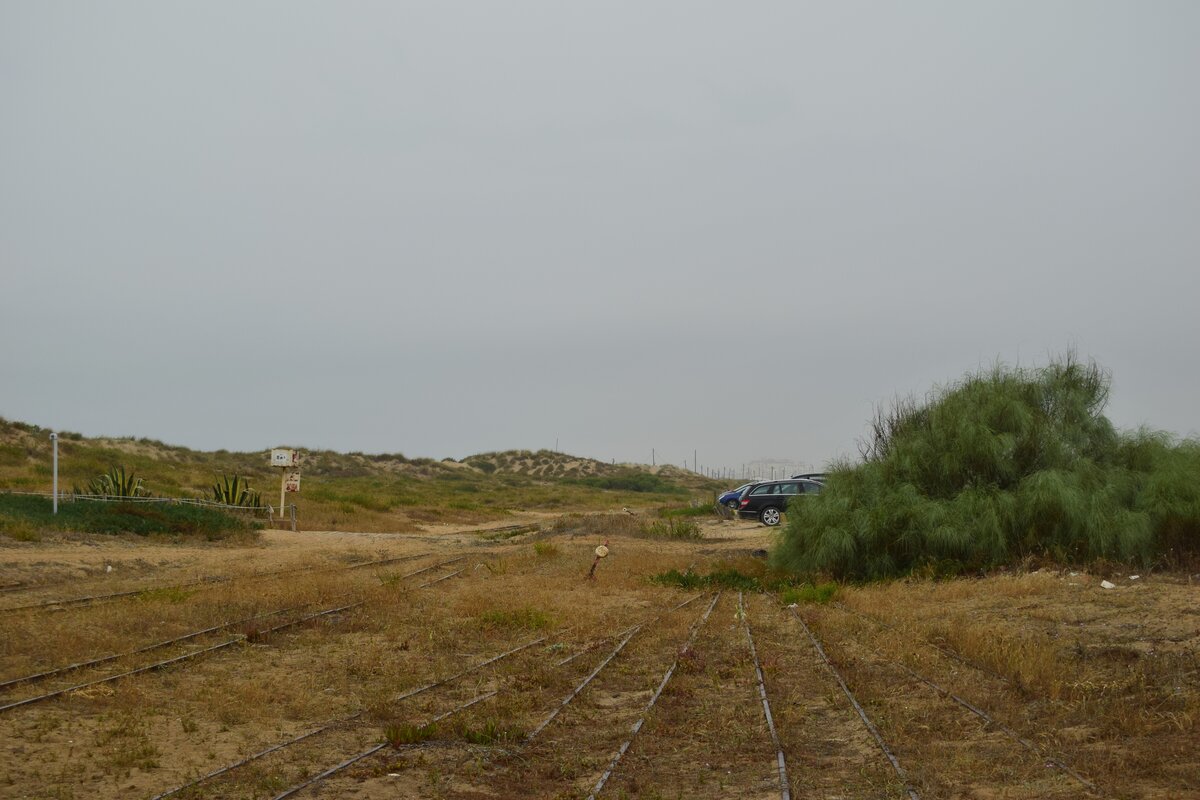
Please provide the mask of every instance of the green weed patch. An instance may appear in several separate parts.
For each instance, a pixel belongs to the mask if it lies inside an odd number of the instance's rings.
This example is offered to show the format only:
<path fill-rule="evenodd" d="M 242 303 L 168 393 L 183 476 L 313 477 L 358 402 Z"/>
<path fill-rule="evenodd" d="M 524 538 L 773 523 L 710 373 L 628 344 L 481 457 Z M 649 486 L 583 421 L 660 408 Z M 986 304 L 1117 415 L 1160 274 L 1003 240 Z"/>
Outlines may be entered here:
<path fill-rule="evenodd" d="M 546 612 L 528 607 L 518 609 L 510 610 L 493 610 L 485 612 L 479 616 L 481 625 L 490 628 L 524 629 L 529 630 L 540 630 L 553 625 L 553 618 Z"/>
<path fill-rule="evenodd" d="M 473 744 L 487 746 L 513 744 L 523 741 L 526 733 L 518 727 L 489 718 L 479 725 L 472 727 L 464 725 L 459 728 L 459 734 L 464 741 Z"/>
<path fill-rule="evenodd" d="M 130 533 L 138 535 L 164 534 L 200 537 L 215 540 L 251 531 L 262 526 L 256 522 L 213 509 L 184 504 L 80 501 L 60 502 L 57 515 L 53 514 L 52 499 L 40 497 L 0 494 L 0 530 L 15 530 L 20 535 L 35 535 L 40 531 L 68 531 L 104 534 Z"/>
<path fill-rule="evenodd" d="M 695 590 L 717 588 L 739 591 L 762 591 L 765 587 L 763 581 L 758 577 L 747 575 L 735 569 L 720 569 L 705 575 L 689 570 L 683 572 L 673 569 L 652 577 L 650 581 L 666 586 L 675 586 L 688 590 Z"/>
<path fill-rule="evenodd" d="M 810 603 L 815 604 L 824 604 L 834 600 L 838 590 L 838 584 L 830 582 L 816 584 L 806 583 L 799 586 L 783 589 L 780 593 L 780 600 L 785 605 Z"/>
<path fill-rule="evenodd" d="M 436 725 L 417 725 L 406 723 L 385 726 L 384 733 L 384 740 L 393 747 L 401 747 L 407 745 L 419 744 L 434 738 L 437 733 Z"/>

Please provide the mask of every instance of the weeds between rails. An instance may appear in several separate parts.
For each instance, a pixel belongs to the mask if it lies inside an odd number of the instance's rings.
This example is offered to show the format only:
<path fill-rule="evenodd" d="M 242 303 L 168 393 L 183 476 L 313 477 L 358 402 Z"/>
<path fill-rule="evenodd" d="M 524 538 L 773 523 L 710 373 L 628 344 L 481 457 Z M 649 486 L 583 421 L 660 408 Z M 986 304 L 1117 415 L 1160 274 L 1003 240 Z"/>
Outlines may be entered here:
<path fill-rule="evenodd" d="M 170 639 L 150 644 L 125 652 L 88 659 L 60 667 L 7 680 L 0 682 L 0 691 L 16 685 L 44 680 L 78 670 L 93 668 L 125 658 L 163 649 L 213 633 L 269 617 L 300 610 L 314 603 L 311 601 L 297 605 L 257 614 L 240 619 L 227 621 L 201 629 L 191 631 Z M 439 563 L 397 577 L 403 579 L 427 572 L 444 565 L 461 561 L 463 556 Z"/>
<path fill-rule="evenodd" d="M 1019 744 L 1032 754 L 1069 775 L 1092 793 L 1099 793 L 1099 788 L 1092 782 L 1081 775 L 1059 759 L 1050 755 L 1008 726 L 997 720 L 987 712 L 959 696 L 943 688 L 928 678 L 916 672 L 901 662 L 886 658 L 877 650 L 872 651 L 885 662 L 893 665 L 914 679 L 927 686 L 940 696 L 952 701 L 980 719 L 984 726 L 989 726 L 999 730 L 1012 740 Z"/>
<path fill-rule="evenodd" d="M 960 706 L 981 720 L 985 726 L 993 727 L 1046 763 L 1053 766 L 1072 778 L 1091 793 L 1100 793 L 1098 786 L 1072 768 L 1061 759 L 1048 753 L 1007 725 L 995 719 L 993 715 L 978 706 L 943 688 L 927 677 L 917 672 L 899 660 L 888 658 L 877 649 L 868 648 L 885 663 L 891 664 L 912 678 L 930 688 L 939 696 Z M 930 642 L 925 642 L 929 648 L 954 661 L 998 680 L 1018 690 L 1011 680 L 973 662 L 960 654 Z M 858 617 L 886 630 L 897 631 L 895 627 L 870 615 L 849 608 L 841 604 L 834 604 L 839 610 Z"/>
<path fill-rule="evenodd" d="M 771 648 L 760 650 L 753 606 L 746 603 L 745 593 L 739 593 L 732 626 L 709 626 L 713 630 L 680 652 L 678 674 L 672 666 L 661 685 L 664 703 L 648 705 L 591 793 L 592 799 L 605 792 L 610 796 L 764 796 L 772 783 L 778 797 L 791 798 L 792 786 L 787 770 L 788 752 L 800 758 L 805 790 L 815 796 L 823 790 L 811 780 L 818 774 L 825 778 L 831 763 L 826 756 L 831 749 L 845 752 L 852 775 L 862 776 L 869 751 L 855 747 L 847 733 L 852 722 L 841 705 L 809 675 L 797 676 L 797 668 L 806 663 L 797 657 L 795 628 L 786 622 L 783 610 L 774 611 L 775 624 L 763 627 L 774 631 Z M 850 786 L 826 781 L 823 788 L 839 796 L 883 796 L 879 783 L 872 780 L 869 786 Z M 783 723 L 776 724 L 771 699 L 783 698 L 790 735 L 785 743 Z M 768 661 L 787 676 L 781 687 L 768 678 L 765 667 Z M 839 719 L 837 727 L 827 728 L 816 705 L 828 705 L 827 717 Z M 793 693 L 797 686 L 818 702 L 812 706 Z M 772 598 L 764 597 L 761 602 L 777 608 Z M 629 763 L 617 770 L 623 757 Z M 805 726 L 809 732 L 797 736 Z"/>
<path fill-rule="evenodd" d="M 783 748 L 771 712 L 762 669 L 754 641 L 748 616 L 743 601 L 743 593 L 739 592 L 738 598 L 739 616 L 743 624 L 756 672 L 759 693 L 765 718 L 777 756 L 781 794 L 782 800 L 790 800 L 790 791 Z"/>
<path fill-rule="evenodd" d="M 712 603 L 692 626 L 681 648 L 676 649 L 676 656 L 628 737 L 618 750 L 598 784 L 591 790 L 593 799 L 604 787 L 605 783 L 614 773 L 623 755 L 627 753 L 649 714 L 667 686 L 678 665 L 681 654 L 689 651 L 690 645 L 718 602 L 716 597 Z M 557 718 L 559 714 L 593 682 L 623 649 L 644 623 L 629 630 L 617 645 L 563 700 L 556 704 L 519 746 L 526 747 Z M 373 754 L 385 750 L 385 742 L 372 747 L 275 796 L 274 800 L 282 800 L 352 765 Z M 790 794 L 783 754 L 783 746 L 774 735 L 775 753 L 779 773 L 781 797 L 789 798 Z M 759 688 L 759 698 L 762 703 L 764 716 L 770 720 L 769 702 L 766 698 L 766 689 L 764 681 Z M 749 629 L 748 618 L 743 611 L 741 616 L 747 636 L 747 643 L 753 648 L 753 636 Z M 757 674 L 761 674 L 761 665 L 757 659 L 757 653 L 751 651 Z M 869 730 L 874 728 L 858 706 Z M 916 792 L 908 789 L 910 800 L 917 800 Z M 826 665 L 836 677 L 840 677 L 831 663 Z M 846 688 L 847 696 L 856 704 L 852 693 Z M 620 633 L 608 638 L 616 638 Z"/>
<path fill-rule="evenodd" d="M 272 800 L 283 800 L 296 794 L 309 786 L 313 785 L 377 753 L 387 747 L 392 746 L 397 750 L 416 746 L 416 743 L 407 745 L 401 744 L 394 745 L 388 741 L 384 741 L 330 768 L 300 784 L 294 786 L 275 796 Z M 419 725 L 419 730 L 432 730 L 438 723 L 494 696 L 498 693 L 494 691 L 476 697 Z"/>
<path fill-rule="evenodd" d="M 244 624 L 268 617 L 299 610 L 310 604 L 306 604 L 258 614 L 241 619 L 228 621 L 167 640 L 144 646 L 134 650 L 75 663 L 58 668 L 0 682 L 0 690 L 24 683 L 39 681 L 74 671 L 98 666 L 124 658 L 164 648 L 238 625 Z"/>
<path fill-rule="evenodd" d="M 248 765 L 264 757 L 328 731 L 339 725 L 359 719 L 367 712 L 363 711 L 328 721 L 317 728 L 228 765 L 188 783 L 154 796 L 151 800 L 162 800 L 188 790 L 195 789 L 206 782 Z M 403 692 L 390 700 L 390 704 L 403 702 L 426 692 L 449 684 L 546 641 L 552 637 L 542 636 L 501 653 L 443 679 Z M 289 788 L 275 796 L 274 800 L 282 800 L 355 764 L 387 747 L 389 743 L 385 742 L 369 748 Z M 497 694 L 493 691 L 454 708 L 419 726 L 423 728 Z M 678 611 L 701 597 L 697 595 L 675 606 L 652 619 L 624 630 L 633 632 L 660 619 L 667 613 Z M 632 633 L 604 662 L 605 666 L 632 636 Z M 560 666 L 578 657 L 580 653 L 555 664 Z M 579 690 L 600 671 L 596 670 L 581 686 Z M 531 740 L 545 725 L 527 739 Z M 567 627 L 560 635 L 573 629 Z M 569 700 L 560 705 L 559 711 Z"/>
<path fill-rule="evenodd" d="M 1 613 L 71 607 L 140 596 L 158 592 L 166 592 L 186 589 L 198 586 L 219 584 L 237 581 L 253 581 L 305 573 L 346 571 L 373 566 L 379 566 L 427 557 L 433 553 L 419 554 L 379 559 L 342 566 L 324 566 L 302 567 L 241 576 L 236 578 L 225 576 L 209 577 L 185 583 L 154 586 L 113 593 L 58 600 L 53 600 L 21 606 L 0 608 Z"/>
<path fill-rule="evenodd" d="M 20 606 L 0 607 L 0 614 L 11 612 L 63 608 L 109 601 L 138 596 L 146 593 L 185 589 L 197 586 L 235 581 L 251 581 L 305 573 L 346 571 L 407 561 L 430 556 L 431 552 L 378 559 L 348 565 L 299 567 L 241 576 L 212 576 L 184 583 L 153 586 L 119 592 L 56 600 L 51 600 Z M 481 535 L 488 544 L 536 530 L 537 526 L 525 524 L 464 531 L 460 535 Z M 0 588 L 1 592 L 26 590 L 33 590 L 41 587 L 21 583 Z"/>
<path fill-rule="evenodd" d="M 320 726 L 301 735 L 285 741 L 207 774 L 189 783 L 156 795 L 152 800 L 160 800 L 193 788 L 209 780 L 226 774 L 271 754 L 325 732 L 340 724 L 353 721 L 363 716 L 365 710 L 325 722 Z M 398 703 L 452 682 L 545 641 L 548 637 L 542 637 L 513 648 L 442 680 L 432 682 L 402 693 L 391 699 L 390 703 Z M 360 760 L 361 756 L 337 768 L 340 769 L 350 765 L 353 761 Z"/>
<path fill-rule="evenodd" d="M 626 629 L 627 633 L 613 651 L 606 656 L 595 669 L 591 672 L 522 740 L 521 747 L 530 745 L 553 721 L 617 656 L 641 629 L 656 622 L 666 615 L 682 609 L 703 595 L 696 595 L 649 620 Z M 386 742 L 370 748 L 324 771 L 315 777 L 293 786 L 271 799 L 282 800 L 384 749 Z M 439 716 L 445 717 L 457 712 L 476 702 L 472 701 Z M 555 665 L 560 666 L 574 659 L 567 659 Z M 608 638 L 615 638 L 622 634 L 617 634 Z M 488 663 L 497 660 L 492 658 Z"/>
<path fill-rule="evenodd" d="M 521 748 L 529 746 L 605 668 L 609 666 L 639 631 L 663 618 L 666 614 L 675 612 L 698 600 L 704 595 L 696 595 L 649 620 L 638 624 L 608 638 L 614 638 L 625 634 L 619 644 L 561 701 L 549 713 L 520 743 Z M 281 800 L 294 794 L 299 790 L 326 778 L 374 753 L 384 749 L 381 744 L 323 772 L 320 776 L 293 787 L 271 800 Z M 570 662 L 574 658 L 569 658 L 555 664 L 561 666 Z M 461 707 L 446 714 L 456 713 Z"/>
<path fill-rule="evenodd" d="M 909 783 L 907 774 L 880 733 L 856 698 L 838 669 L 826 653 L 819 639 L 802 617 L 793 609 L 789 609 L 794 617 L 806 633 L 820 657 L 835 679 L 865 726 L 893 768 L 897 776 L 903 784 L 910 800 L 919 800 L 919 796 Z"/>
<path fill-rule="evenodd" d="M 124 678 L 159 670 L 227 648 L 251 638 L 257 641 L 268 635 L 323 617 L 349 610 L 363 605 L 365 601 L 361 601 L 320 611 L 256 632 L 252 636 L 238 635 L 223 642 L 178 656 L 102 678 L 77 684 L 50 692 L 1 705 L 0 713 L 65 695 L 69 693 L 102 685 Z M 106 663 L 121 657 L 157 649 L 207 633 L 226 628 L 238 623 L 233 622 L 190 634 L 171 641 L 154 645 L 124 654 L 93 660 L 92 664 Z M 61 669 L 10 681 L 5 686 L 36 680 L 40 677 L 64 673 L 85 665 L 69 665 Z M 466 557 L 461 556 L 423 568 L 400 577 L 407 578 L 462 560 Z M 257 615 L 252 620 L 296 609 L 285 609 L 280 611 Z"/>
<path fill-rule="evenodd" d="M 706 610 L 691 628 L 685 644 L 677 650 L 677 656 L 665 673 L 638 720 L 631 729 L 629 737 L 620 746 L 589 795 L 587 800 L 593 800 L 603 789 L 608 780 L 614 773 L 621 760 L 642 728 L 647 717 L 661 696 L 679 664 L 679 653 L 683 652 L 693 644 L 697 635 L 709 618 L 721 597 L 719 591 Z M 785 793 L 784 800 L 789 800 Z"/>
<path fill-rule="evenodd" d="M 75 685 L 0 706 L 0 713 L 64 695 L 73 692 L 106 684 L 120 679 L 158 670 L 227 648 L 245 641 L 245 637 L 240 635 L 224 642 L 179 656 L 123 672 L 119 674 Z M 259 633 L 260 637 L 322 617 L 348 610 L 362 605 L 361 601 L 356 603 L 317 612 L 292 621 L 275 626 Z"/>

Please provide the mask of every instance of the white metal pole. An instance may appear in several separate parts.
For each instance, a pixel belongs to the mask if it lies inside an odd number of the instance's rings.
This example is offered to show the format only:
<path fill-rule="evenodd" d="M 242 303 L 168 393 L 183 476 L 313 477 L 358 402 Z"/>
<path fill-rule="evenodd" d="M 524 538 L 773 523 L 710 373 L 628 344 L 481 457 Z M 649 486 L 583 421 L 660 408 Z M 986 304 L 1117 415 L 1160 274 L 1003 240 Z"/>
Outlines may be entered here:
<path fill-rule="evenodd" d="M 286 484 L 287 468 L 285 467 L 281 472 L 281 481 L 280 512 L 281 519 L 285 512 L 285 490 Z"/>
<path fill-rule="evenodd" d="M 52 461 L 53 483 L 52 481 L 53 493 L 53 498 L 52 502 L 53 514 L 57 515 L 58 497 L 58 460 L 57 433 L 51 433 L 50 436 L 53 452 Z"/>

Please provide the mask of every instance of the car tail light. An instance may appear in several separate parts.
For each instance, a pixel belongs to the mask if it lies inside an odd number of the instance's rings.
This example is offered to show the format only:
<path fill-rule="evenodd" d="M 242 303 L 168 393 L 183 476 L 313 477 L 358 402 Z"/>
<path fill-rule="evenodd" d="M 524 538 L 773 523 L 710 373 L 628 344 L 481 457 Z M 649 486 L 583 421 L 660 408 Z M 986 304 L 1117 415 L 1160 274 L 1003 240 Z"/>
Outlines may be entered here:
<path fill-rule="evenodd" d="M 749 500 L 747 497 L 746 499 L 742 499 L 740 502 L 740 507 L 744 507 L 749 504 Z"/>

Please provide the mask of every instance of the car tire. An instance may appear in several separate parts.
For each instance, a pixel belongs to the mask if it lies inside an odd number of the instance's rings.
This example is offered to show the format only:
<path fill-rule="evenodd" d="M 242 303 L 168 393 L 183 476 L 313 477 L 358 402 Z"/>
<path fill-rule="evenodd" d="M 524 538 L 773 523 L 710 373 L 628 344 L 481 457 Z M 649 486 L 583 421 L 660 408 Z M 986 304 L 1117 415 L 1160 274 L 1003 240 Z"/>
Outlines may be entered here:
<path fill-rule="evenodd" d="M 781 519 L 781 512 L 777 508 L 769 506 L 761 510 L 759 517 L 763 525 L 770 526 L 775 526 L 779 524 Z"/>

